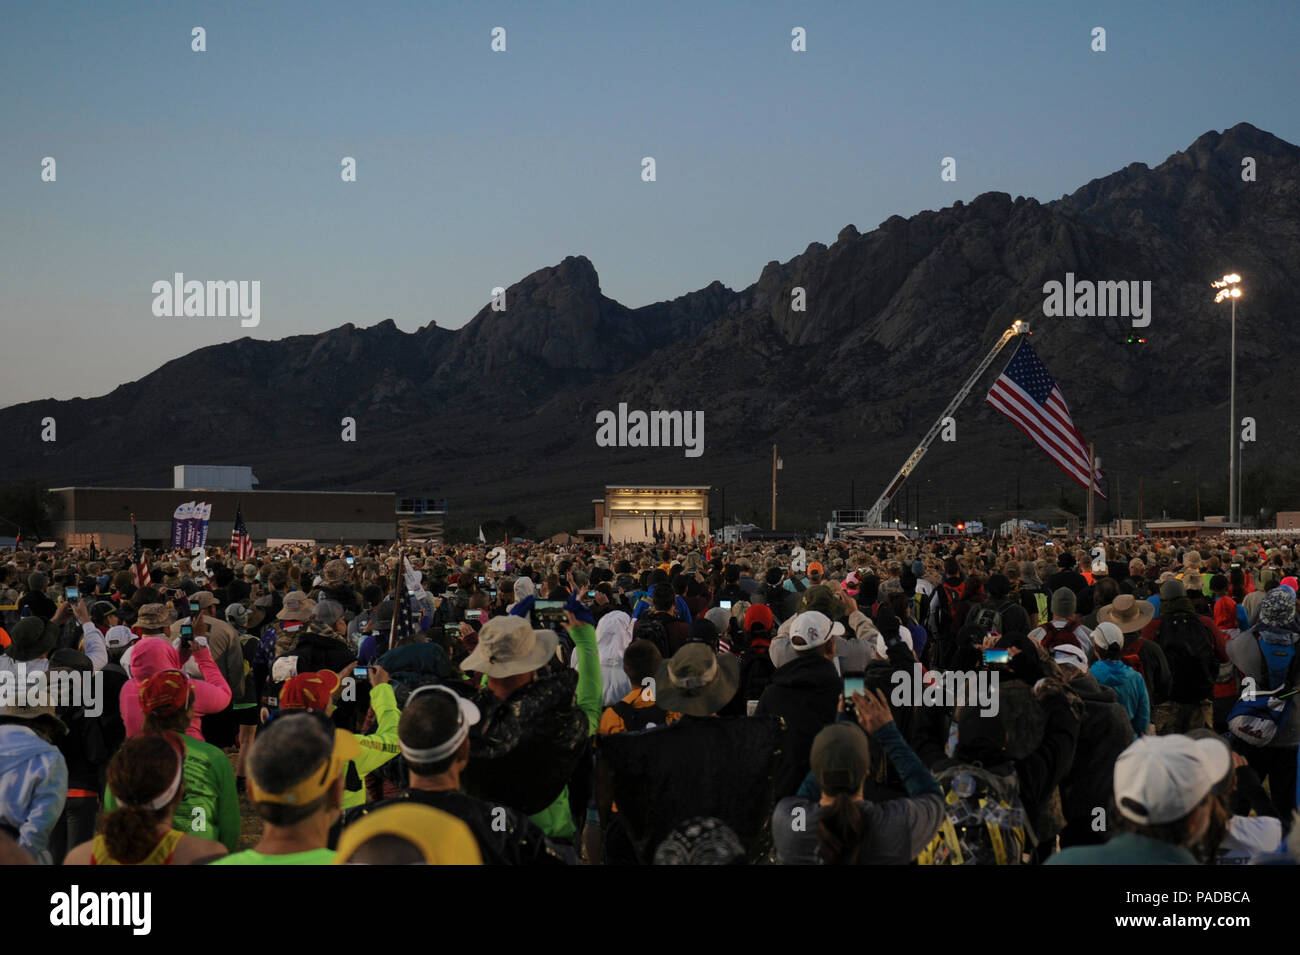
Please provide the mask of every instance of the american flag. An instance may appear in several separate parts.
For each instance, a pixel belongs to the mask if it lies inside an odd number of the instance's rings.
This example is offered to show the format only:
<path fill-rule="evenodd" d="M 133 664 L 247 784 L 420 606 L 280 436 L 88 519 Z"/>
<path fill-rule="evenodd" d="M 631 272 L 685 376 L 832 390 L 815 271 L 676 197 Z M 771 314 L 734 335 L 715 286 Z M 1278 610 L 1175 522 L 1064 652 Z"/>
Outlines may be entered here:
<path fill-rule="evenodd" d="M 1079 486 L 1088 487 L 1088 444 L 1073 422 L 1060 388 L 1026 340 L 1022 341 L 1014 355 L 987 395 L 986 402 L 1009 418 L 1057 463 Z M 1104 498 L 1099 484 L 1104 475 L 1099 469 L 1094 469 L 1093 492 Z"/>
<path fill-rule="evenodd" d="M 407 588 L 404 573 L 404 562 L 399 560 L 397 570 L 397 578 L 394 593 L 394 616 L 389 647 L 394 645 L 401 639 L 414 636 L 416 631 L 415 620 L 411 605 L 412 600 L 410 592 Z"/>
<path fill-rule="evenodd" d="M 250 559 L 254 553 L 253 542 L 242 516 L 242 506 L 237 503 L 236 515 L 231 537 L 230 548 L 236 558 L 242 561 Z"/>
<path fill-rule="evenodd" d="M 133 513 L 131 517 L 133 532 L 133 564 L 132 569 L 134 582 L 137 587 L 147 587 L 152 585 L 148 562 L 144 559 L 134 515 Z"/>

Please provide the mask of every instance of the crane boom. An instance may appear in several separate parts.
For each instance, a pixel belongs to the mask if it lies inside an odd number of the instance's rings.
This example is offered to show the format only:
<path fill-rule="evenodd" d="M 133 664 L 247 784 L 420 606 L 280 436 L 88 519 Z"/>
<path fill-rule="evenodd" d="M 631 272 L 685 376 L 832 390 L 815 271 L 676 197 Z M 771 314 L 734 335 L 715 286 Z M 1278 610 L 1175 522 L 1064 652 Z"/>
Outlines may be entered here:
<path fill-rule="evenodd" d="M 1018 318 L 1002 335 L 998 341 L 955 395 L 880 496 L 866 514 L 866 523 L 870 526 L 880 526 L 883 513 L 904 482 L 913 472 L 941 430 L 945 419 L 953 415 L 1000 352 L 1012 339 L 1029 332 L 1028 324 Z"/>

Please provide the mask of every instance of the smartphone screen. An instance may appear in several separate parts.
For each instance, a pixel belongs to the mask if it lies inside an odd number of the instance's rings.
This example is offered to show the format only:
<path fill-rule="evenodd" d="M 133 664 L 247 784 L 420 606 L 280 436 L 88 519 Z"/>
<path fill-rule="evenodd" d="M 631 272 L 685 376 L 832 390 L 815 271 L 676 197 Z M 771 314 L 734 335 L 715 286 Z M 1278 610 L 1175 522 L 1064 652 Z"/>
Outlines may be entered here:
<path fill-rule="evenodd" d="M 357 680 L 368 681 L 369 675 L 369 668 L 367 667 L 358 666 L 353 669 L 352 674 Z"/>
<path fill-rule="evenodd" d="M 720 600 L 719 605 L 721 609 L 728 610 L 732 609 L 733 602 L 730 600 Z"/>
<path fill-rule="evenodd" d="M 347 564 L 350 566 L 355 564 L 355 558 L 349 555 L 345 559 Z"/>
<path fill-rule="evenodd" d="M 70 601 L 79 599 L 79 589 L 75 586 L 67 586 L 65 589 L 65 598 Z"/>
<path fill-rule="evenodd" d="M 199 611 L 199 605 L 197 601 L 190 601 L 189 607 L 191 614 L 197 614 Z"/>
<path fill-rule="evenodd" d="M 983 657 L 983 662 L 987 665 L 1006 665 L 1010 663 L 1010 649 L 985 649 L 982 651 Z"/>
<path fill-rule="evenodd" d="M 865 690 L 864 677 L 860 674 L 853 675 L 845 675 L 843 679 L 843 693 L 846 703 L 851 700 L 852 696 L 856 693 L 865 695 Z"/>
<path fill-rule="evenodd" d="M 553 629 L 562 625 L 566 619 L 564 611 L 564 602 L 556 600 L 537 600 L 534 604 L 535 629 Z"/>
<path fill-rule="evenodd" d="M 467 621 L 481 621 L 482 617 L 482 611 L 480 610 L 474 609 L 465 611 L 465 617 Z"/>

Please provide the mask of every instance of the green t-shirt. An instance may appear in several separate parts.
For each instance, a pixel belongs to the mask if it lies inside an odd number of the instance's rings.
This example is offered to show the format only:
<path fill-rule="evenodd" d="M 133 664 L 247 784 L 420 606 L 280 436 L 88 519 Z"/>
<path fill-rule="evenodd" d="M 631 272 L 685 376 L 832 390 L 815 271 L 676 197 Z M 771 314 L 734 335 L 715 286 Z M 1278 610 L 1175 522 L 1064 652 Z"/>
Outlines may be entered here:
<path fill-rule="evenodd" d="M 295 853 L 267 855 L 251 849 L 229 855 L 213 861 L 211 865 L 329 865 L 334 862 L 335 852 L 327 848 L 321 848 Z"/>

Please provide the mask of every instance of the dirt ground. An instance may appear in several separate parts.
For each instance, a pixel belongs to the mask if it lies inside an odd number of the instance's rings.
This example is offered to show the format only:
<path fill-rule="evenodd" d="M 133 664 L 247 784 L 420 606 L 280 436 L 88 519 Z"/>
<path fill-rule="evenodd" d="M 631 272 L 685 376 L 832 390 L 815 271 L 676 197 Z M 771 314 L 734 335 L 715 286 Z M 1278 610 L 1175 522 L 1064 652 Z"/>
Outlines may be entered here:
<path fill-rule="evenodd" d="M 236 851 L 241 851 L 253 847 L 259 839 L 262 831 L 262 821 L 253 808 L 245 792 L 240 797 L 241 833 Z M 235 767 L 236 753 L 230 750 L 226 755 L 230 761 L 233 771 Z"/>

